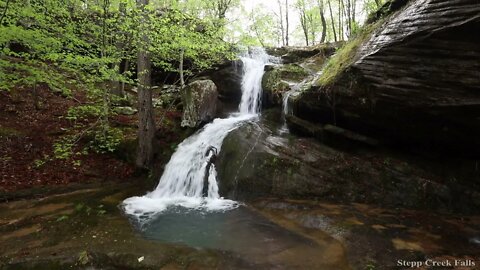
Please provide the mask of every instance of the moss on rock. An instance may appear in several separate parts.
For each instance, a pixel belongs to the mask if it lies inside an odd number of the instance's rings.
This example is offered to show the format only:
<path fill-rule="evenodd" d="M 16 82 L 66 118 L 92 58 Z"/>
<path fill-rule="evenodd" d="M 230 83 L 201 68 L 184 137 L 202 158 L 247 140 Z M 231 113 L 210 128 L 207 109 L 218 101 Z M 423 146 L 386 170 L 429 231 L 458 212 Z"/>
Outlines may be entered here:
<path fill-rule="evenodd" d="M 262 80 L 262 86 L 264 93 L 264 103 L 267 107 L 274 106 L 282 104 L 282 96 L 285 92 L 290 90 L 289 82 L 297 83 L 303 81 L 308 75 L 309 77 L 309 72 L 299 65 L 295 64 L 286 64 L 288 65 L 270 66 L 265 73 Z"/>
<path fill-rule="evenodd" d="M 384 20 L 382 18 L 376 22 L 372 24 L 367 25 L 358 32 L 355 38 L 350 41 L 346 43 L 329 59 L 324 68 L 322 74 L 319 78 L 314 84 L 316 86 L 327 86 L 333 84 L 340 76 L 344 72 L 357 60 L 359 56 L 358 53 L 360 46 L 366 42 L 369 39 L 376 29 L 383 24 Z"/>

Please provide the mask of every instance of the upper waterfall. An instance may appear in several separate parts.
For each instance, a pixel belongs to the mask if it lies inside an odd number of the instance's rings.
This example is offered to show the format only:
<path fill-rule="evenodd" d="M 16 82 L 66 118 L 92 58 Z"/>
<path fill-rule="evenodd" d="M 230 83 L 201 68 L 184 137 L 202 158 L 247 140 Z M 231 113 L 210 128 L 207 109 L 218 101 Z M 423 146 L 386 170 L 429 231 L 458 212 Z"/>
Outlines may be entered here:
<path fill-rule="evenodd" d="M 240 57 L 242 61 L 243 65 L 242 92 L 242 96 L 238 111 L 242 114 L 248 114 L 257 113 L 260 111 L 261 105 L 262 88 L 261 83 L 264 72 L 265 65 L 269 63 L 272 57 L 267 54 L 263 48 L 254 48 L 249 50 L 247 55 Z"/>

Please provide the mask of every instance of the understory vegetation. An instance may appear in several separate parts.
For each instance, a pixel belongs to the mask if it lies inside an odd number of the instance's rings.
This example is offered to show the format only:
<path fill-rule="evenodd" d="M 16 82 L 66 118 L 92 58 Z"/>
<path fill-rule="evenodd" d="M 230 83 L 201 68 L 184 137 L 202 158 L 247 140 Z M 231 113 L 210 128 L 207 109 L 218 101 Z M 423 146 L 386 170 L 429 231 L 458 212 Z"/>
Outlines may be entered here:
<path fill-rule="evenodd" d="M 12 171 L 37 170 L 37 174 L 49 175 L 41 170 L 60 168 L 78 170 L 89 163 L 95 163 L 90 157 L 119 156 L 138 167 L 151 169 L 153 152 L 153 140 L 160 140 L 171 150 L 178 129 L 180 89 L 199 74 L 235 58 L 241 48 L 246 46 L 289 45 L 305 41 L 305 45 L 347 39 L 351 36 L 365 36 L 366 30 L 360 30 L 360 20 L 354 16 L 360 12 L 376 10 L 383 2 L 373 0 L 358 2 L 352 0 L 332 1 L 279 1 L 277 7 L 279 12 L 260 8 L 256 15 L 246 10 L 246 4 L 238 0 L 59 0 L 0 0 L 0 103 L 6 108 L 1 112 L 0 135 L 3 139 L 0 160 L 5 168 L 9 167 L 23 144 L 29 141 L 35 132 L 39 134 L 32 146 L 34 154 L 25 153 L 21 169 L 5 169 L 1 182 L 8 183 L 19 176 Z M 350 63 L 354 49 L 362 41 L 355 41 L 347 44 L 327 66 L 326 73 L 320 80 L 329 81 Z M 306 75 L 304 69 L 289 64 L 283 72 L 297 80 Z M 304 20 L 301 25 L 289 28 L 288 9 Z M 232 19 L 238 12 L 242 13 L 241 19 Z M 148 135 L 139 133 L 148 127 Z M 138 153 L 136 158 L 126 150 Z M 97 173 L 85 172 L 97 178 Z M 124 172 L 133 170 L 125 167 Z M 302 30 L 306 35 L 303 41 Z M 148 146 L 145 152 L 142 145 Z"/>

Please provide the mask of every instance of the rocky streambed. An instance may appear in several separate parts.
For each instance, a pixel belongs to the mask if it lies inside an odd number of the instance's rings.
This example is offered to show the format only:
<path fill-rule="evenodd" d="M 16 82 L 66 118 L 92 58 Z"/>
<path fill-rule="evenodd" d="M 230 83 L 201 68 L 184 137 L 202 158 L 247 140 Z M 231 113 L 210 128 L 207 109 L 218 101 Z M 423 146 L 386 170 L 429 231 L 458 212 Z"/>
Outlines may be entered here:
<path fill-rule="evenodd" d="M 150 187 L 133 183 L 80 187 L 42 198 L 17 200 L 0 204 L 0 269 L 393 269 L 400 261 L 450 260 L 471 261 L 478 260 L 480 244 L 480 218 L 475 205 L 436 180 L 445 173 L 429 170 L 426 161 L 422 163 L 408 155 L 401 155 L 360 144 L 334 147 L 322 144 L 312 138 L 297 137 L 285 131 L 281 111 L 274 109 L 265 111 L 257 121 L 247 123 L 227 136 L 217 159 L 217 164 L 220 192 L 223 196 L 243 202 L 242 207 L 223 213 L 211 213 L 192 210 L 172 209 L 172 214 L 164 213 L 142 227 L 124 214 L 119 204 L 127 197 L 144 194 Z M 465 188 L 460 195 L 470 192 Z"/>
<path fill-rule="evenodd" d="M 376 207 L 365 204 L 338 204 L 316 201 L 272 199 L 257 199 L 229 213 L 225 213 L 225 218 L 209 223 L 218 227 L 235 228 L 222 238 L 231 241 L 228 247 L 237 246 L 233 249 L 217 243 L 215 247 L 200 246 L 190 243 L 175 243 L 174 239 L 164 240 L 153 237 L 129 221 L 118 206 L 123 199 L 133 194 L 145 192 L 134 185 L 91 187 L 38 199 L 24 200 L 0 204 L 0 228 L 1 234 L 0 269 L 391 269 L 400 259 L 406 261 L 431 259 L 442 260 L 478 260 L 480 228 L 480 217 L 436 214 L 430 212 Z M 222 231 L 211 229 L 208 236 L 213 237 Z M 246 242 L 252 235 L 257 239 Z M 167 221 L 161 226 L 169 226 Z"/>

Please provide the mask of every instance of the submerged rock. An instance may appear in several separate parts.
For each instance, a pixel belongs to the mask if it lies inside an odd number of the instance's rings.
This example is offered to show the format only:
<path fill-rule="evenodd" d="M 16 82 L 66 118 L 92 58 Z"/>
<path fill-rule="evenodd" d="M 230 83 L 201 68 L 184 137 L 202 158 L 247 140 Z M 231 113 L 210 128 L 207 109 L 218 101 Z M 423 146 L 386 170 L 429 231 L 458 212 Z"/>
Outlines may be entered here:
<path fill-rule="evenodd" d="M 210 80 L 199 80 L 191 83 L 182 90 L 182 98 L 184 110 L 182 120 L 181 127 L 199 127 L 203 123 L 211 121 L 215 117 L 217 100 L 218 95 L 216 86 L 214 82 Z"/>
<path fill-rule="evenodd" d="M 380 139 L 390 144 L 406 146 L 412 149 L 421 148 L 428 150 L 453 152 L 470 156 L 480 156 L 480 77 L 478 72 L 480 59 L 479 35 L 470 34 L 480 32 L 480 7 L 477 1 L 471 0 L 447 1 L 436 0 L 420 1 L 405 1 L 395 0 L 389 6 L 395 13 L 369 26 L 353 41 L 340 50 L 324 71 L 322 76 L 315 86 L 298 97 L 290 100 L 295 116 L 301 119 L 316 123 L 327 123 Z"/>

